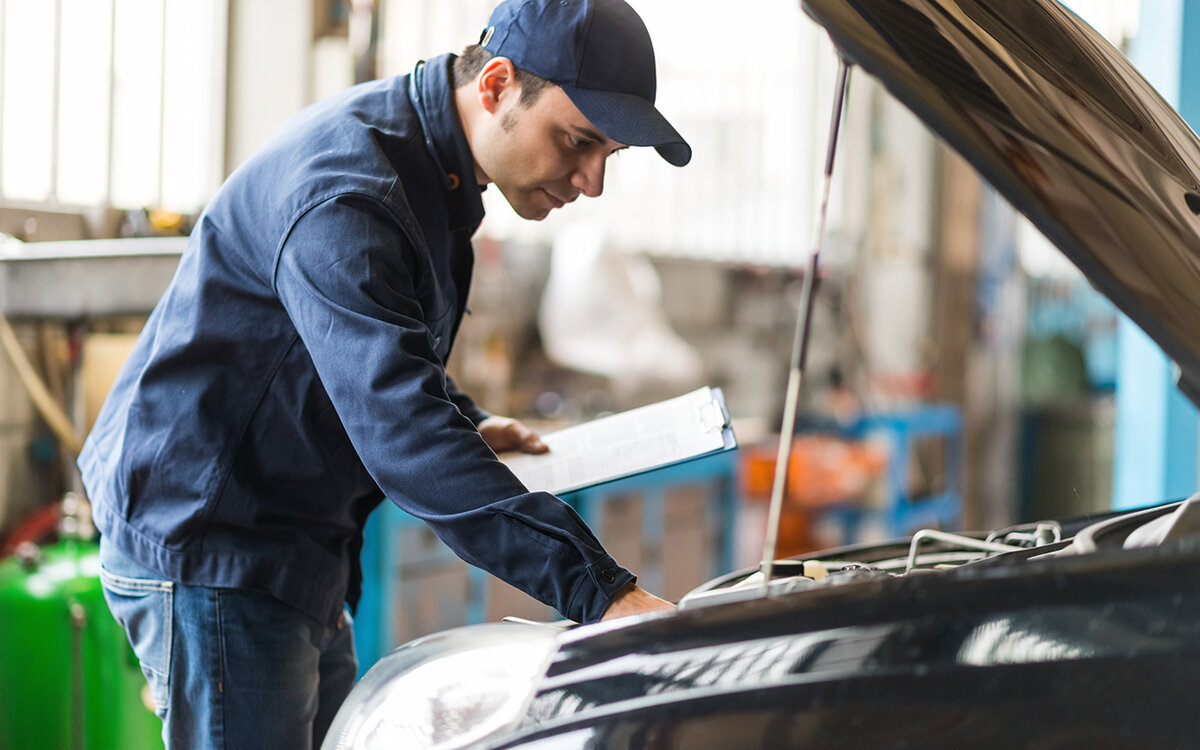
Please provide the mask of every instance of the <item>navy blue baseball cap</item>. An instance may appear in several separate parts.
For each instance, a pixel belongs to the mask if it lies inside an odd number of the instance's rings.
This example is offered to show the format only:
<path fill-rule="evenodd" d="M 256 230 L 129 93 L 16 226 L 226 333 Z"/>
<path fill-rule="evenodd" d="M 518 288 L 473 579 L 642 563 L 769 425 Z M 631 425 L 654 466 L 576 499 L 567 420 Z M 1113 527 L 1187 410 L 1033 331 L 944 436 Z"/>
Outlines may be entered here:
<path fill-rule="evenodd" d="M 607 137 L 629 146 L 653 146 L 666 161 L 678 167 L 689 163 L 692 149 L 654 106 L 656 91 L 655 57 L 650 36 L 639 15 L 623 0 L 505 0 L 492 13 L 488 27 L 481 36 L 480 45 L 494 55 L 509 58 L 515 66 L 559 85 L 579 111 Z"/>

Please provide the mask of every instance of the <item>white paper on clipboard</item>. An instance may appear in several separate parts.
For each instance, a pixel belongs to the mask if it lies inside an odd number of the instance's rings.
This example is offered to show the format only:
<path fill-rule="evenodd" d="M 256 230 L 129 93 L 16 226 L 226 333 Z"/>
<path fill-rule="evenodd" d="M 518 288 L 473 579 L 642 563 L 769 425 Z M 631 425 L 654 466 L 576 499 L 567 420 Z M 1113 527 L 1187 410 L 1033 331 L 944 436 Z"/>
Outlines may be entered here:
<path fill-rule="evenodd" d="M 563 493 L 735 448 L 736 443 L 720 388 L 704 387 L 683 395 L 567 428 L 541 436 L 551 451 L 541 455 L 505 454 L 502 459 L 529 490 Z"/>

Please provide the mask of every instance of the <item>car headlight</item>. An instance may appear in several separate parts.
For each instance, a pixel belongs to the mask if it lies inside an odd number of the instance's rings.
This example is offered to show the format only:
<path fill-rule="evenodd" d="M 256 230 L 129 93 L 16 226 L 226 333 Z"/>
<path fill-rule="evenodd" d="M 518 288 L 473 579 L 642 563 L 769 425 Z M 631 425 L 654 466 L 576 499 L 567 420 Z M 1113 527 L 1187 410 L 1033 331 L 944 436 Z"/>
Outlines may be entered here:
<path fill-rule="evenodd" d="M 462 748 L 516 724 L 524 715 L 538 683 L 557 649 L 557 629 L 518 623 L 495 623 L 454 629 L 419 639 L 396 649 L 373 666 L 356 685 L 337 714 L 322 746 L 322 750 L 377 750 L 399 748 L 421 748 L 429 750 L 450 750 Z"/>

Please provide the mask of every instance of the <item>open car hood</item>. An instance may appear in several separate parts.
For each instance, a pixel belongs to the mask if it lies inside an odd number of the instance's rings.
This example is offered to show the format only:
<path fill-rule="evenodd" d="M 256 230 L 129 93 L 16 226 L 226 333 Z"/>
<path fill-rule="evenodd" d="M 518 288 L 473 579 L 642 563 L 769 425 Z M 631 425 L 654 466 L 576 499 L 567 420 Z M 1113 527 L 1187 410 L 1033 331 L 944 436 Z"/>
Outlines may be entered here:
<path fill-rule="evenodd" d="M 842 56 L 881 81 L 886 88 L 958 152 L 1080 268 L 1089 281 L 1146 332 L 1180 368 L 1180 389 L 1200 404 L 1200 140 L 1177 112 L 1149 85 L 1124 56 L 1087 24 L 1052 0 L 802 0 L 805 11 L 826 29 Z"/>

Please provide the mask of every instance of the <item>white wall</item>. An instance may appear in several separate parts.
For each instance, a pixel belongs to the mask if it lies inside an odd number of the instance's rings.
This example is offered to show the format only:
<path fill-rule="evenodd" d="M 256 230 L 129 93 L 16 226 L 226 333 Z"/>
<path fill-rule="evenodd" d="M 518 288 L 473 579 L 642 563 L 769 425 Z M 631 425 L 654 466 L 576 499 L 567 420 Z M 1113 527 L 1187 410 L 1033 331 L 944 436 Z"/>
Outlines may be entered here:
<path fill-rule="evenodd" d="M 229 0 L 229 48 L 228 101 L 225 159 L 225 172 L 229 172 L 253 153 L 287 118 L 310 103 L 310 69 L 313 45 L 313 18 L 311 5 L 290 0 Z"/>

